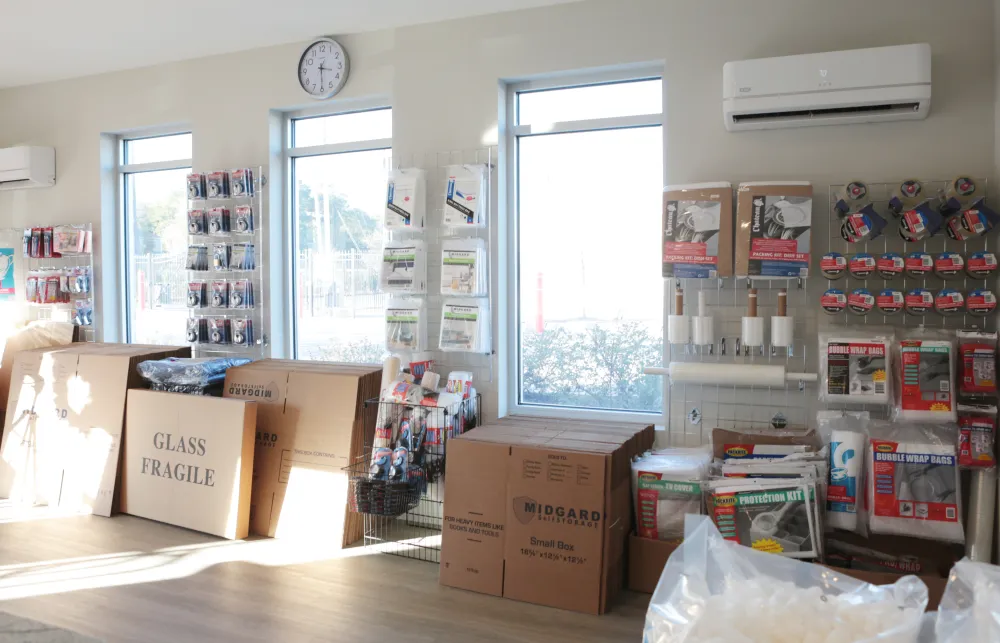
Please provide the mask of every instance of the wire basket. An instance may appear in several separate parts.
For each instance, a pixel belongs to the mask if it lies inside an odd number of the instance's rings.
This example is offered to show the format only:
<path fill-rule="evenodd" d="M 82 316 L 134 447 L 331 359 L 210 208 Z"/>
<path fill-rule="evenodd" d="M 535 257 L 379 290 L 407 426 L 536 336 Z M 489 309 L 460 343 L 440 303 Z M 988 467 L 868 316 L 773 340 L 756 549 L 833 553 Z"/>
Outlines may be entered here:
<path fill-rule="evenodd" d="M 351 488 L 352 511 L 362 514 L 387 517 L 397 517 L 416 507 L 419 502 L 425 486 L 420 479 L 405 481 L 371 479 L 369 456 L 362 456 L 351 466 L 349 477 Z"/>

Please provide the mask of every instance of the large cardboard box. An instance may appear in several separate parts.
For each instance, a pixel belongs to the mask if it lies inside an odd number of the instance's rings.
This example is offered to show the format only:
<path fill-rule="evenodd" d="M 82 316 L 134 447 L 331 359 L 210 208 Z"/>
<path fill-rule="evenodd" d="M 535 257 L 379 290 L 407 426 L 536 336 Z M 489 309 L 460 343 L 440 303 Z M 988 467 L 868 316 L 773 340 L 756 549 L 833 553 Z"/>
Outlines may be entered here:
<path fill-rule="evenodd" d="M 0 496 L 27 504 L 46 504 L 108 516 L 118 507 L 120 463 L 127 390 L 147 387 L 135 369 L 139 362 L 170 357 L 190 357 L 190 348 L 113 344 L 80 343 L 63 347 L 23 351 L 18 354 L 13 366 L 0 465 Z"/>
<path fill-rule="evenodd" d="M 130 390 L 128 395 L 122 500 L 122 512 L 231 539 L 245 539 L 248 534 L 257 404 L 240 400 L 139 390 Z"/>
<path fill-rule="evenodd" d="M 653 426 L 599 431 L 589 439 L 580 439 L 580 425 L 554 423 L 551 429 L 529 420 L 516 429 L 516 420 L 478 428 L 448 443 L 440 583 L 446 585 L 595 615 L 605 612 L 624 582 L 625 541 L 631 526 L 630 457 L 652 446 L 654 438 Z"/>
<path fill-rule="evenodd" d="M 66 345 L 78 340 L 80 328 L 68 323 L 44 321 L 36 321 L 13 333 L 5 340 L 0 339 L 0 429 L 5 425 L 6 409 L 9 395 L 13 365 L 19 352 L 28 350 Z"/>
<path fill-rule="evenodd" d="M 321 539 L 347 546 L 363 537 L 363 517 L 350 511 L 348 500 L 348 476 L 344 469 L 365 452 L 365 445 L 372 443 L 378 410 L 376 404 L 366 405 L 364 401 L 379 396 L 382 372 L 371 367 L 328 363 L 279 360 L 262 360 L 245 366 L 229 369 L 223 397 L 256 401 L 258 405 L 250 522 L 250 533 L 265 536 Z"/>
<path fill-rule="evenodd" d="M 629 536 L 628 563 L 628 586 L 631 591 L 650 593 L 654 592 L 670 555 L 682 544 L 682 540 L 670 541 L 663 541 L 639 537 L 634 533 Z"/>

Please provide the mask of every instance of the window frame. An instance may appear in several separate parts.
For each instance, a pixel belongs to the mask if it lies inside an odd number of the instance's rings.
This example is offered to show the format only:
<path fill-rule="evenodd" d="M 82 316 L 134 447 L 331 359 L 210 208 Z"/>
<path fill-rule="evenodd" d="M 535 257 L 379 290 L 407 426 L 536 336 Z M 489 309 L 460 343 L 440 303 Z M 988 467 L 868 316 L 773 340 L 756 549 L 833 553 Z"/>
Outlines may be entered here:
<path fill-rule="evenodd" d="M 138 164 L 126 164 L 127 156 L 126 149 L 129 142 L 148 139 L 185 135 L 194 136 L 190 128 L 152 128 L 135 131 L 119 135 L 116 142 L 116 159 L 117 199 L 116 218 L 118 225 L 120 258 L 118 267 L 119 273 L 122 277 L 122 295 L 121 320 L 122 336 L 125 343 L 132 343 L 133 339 L 132 317 L 133 303 L 131 298 L 133 282 L 133 278 L 129 269 L 131 246 L 130 224 L 127 220 L 129 213 L 127 206 L 129 202 L 128 181 L 130 175 L 153 172 L 193 168 L 193 158 Z"/>
<path fill-rule="evenodd" d="M 507 415 L 618 422 L 637 422 L 664 425 L 669 401 L 666 377 L 663 384 L 663 409 L 647 412 L 521 403 L 521 323 L 520 226 L 520 190 L 520 138 L 559 134 L 656 127 L 665 132 L 664 111 L 652 114 L 521 125 L 518 121 L 518 98 L 519 94 L 596 85 L 658 80 L 664 83 L 662 67 L 638 67 L 627 70 L 607 72 L 572 74 L 556 78 L 510 83 L 506 84 L 506 165 L 507 179 L 506 194 L 508 215 L 506 225 L 507 251 L 504 256 L 506 262 L 507 296 L 499 302 L 501 319 L 506 322 L 507 354 L 504 359 L 507 375 L 504 379 L 507 394 L 501 393 L 501 416 L 505 402 Z M 667 313 L 664 305 L 663 319 L 664 339 Z M 664 298 L 668 296 L 668 286 L 664 280 Z M 666 343 L 662 354 L 667 358 Z"/>
<path fill-rule="evenodd" d="M 287 178 L 284 182 L 284 211 L 286 215 L 283 225 L 285 235 L 284 250 L 287 257 L 285 264 L 287 271 L 285 277 L 287 314 L 285 321 L 288 332 L 287 354 L 294 360 L 304 359 L 299 354 L 298 286 L 297 273 L 298 249 L 298 224 L 296 210 L 296 186 L 295 163 L 296 159 L 329 155 L 388 150 L 393 153 L 393 137 L 349 142 L 297 147 L 293 147 L 295 121 L 316 118 L 340 116 L 363 112 L 393 110 L 392 105 L 386 100 L 354 101 L 336 108 L 326 105 L 286 113 L 283 134 L 284 167 Z"/>

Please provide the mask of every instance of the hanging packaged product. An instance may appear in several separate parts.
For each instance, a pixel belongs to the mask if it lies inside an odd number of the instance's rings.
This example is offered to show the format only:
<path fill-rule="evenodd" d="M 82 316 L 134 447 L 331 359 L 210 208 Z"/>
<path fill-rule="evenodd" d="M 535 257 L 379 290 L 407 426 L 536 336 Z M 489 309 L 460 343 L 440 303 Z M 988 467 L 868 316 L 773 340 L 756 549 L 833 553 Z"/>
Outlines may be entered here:
<path fill-rule="evenodd" d="M 232 220 L 232 231 L 245 234 L 254 232 L 255 228 L 255 223 L 253 209 L 251 205 L 243 205 L 235 208 Z"/>
<path fill-rule="evenodd" d="M 955 422 L 957 418 L 954 382 L 956 367 L 955 349 L 952 341 L 945 339 L 905 339 L 899 342 L 900 358 L 899 362 L 900 380 L 900 389 L 897 402 L 897 414 L 899 418 L 913 422 Z"/>
<path fill-rule="evenodd" d="M 486 200 L 488 195 L 487 184 L 488 177 L 487 166 L 480 164 L 472 165 L 455 165 L 446 167 L 447 181 L 442 224 L 446 227 L 460 228 L 475 227 L 485 227 L 487 223 L 486 215 L 488 207 Z"/>
<path fill-rule="evenodd" d="M 223 243 L 213 245 L 213 255 L 212 266 L 214 271 L 226 271 L 230 270 L 233 246 Z"/>
<path fill-rule="evenodd" d="M 255 244 L 251 243 L 238 243 L 231 246 L 231 256 L 230 269 L 240 271 L 251 271 L 256 269 L 255 250 Z"/>
<path fill-rule="evenodd" d="M 256 341 L 254 333 L 254 328 L 252 319 L 246 318 L 235 318 L 231 320 L 232 340 L 233 345 L 247 347 L 254 345 Z"/>
<path fill-rule="evenodd" d="M 881 290 L 876 296 L 876 306 L 879 312 L 887 316 L 895 315 L 904 309 L 905 301 L 905 296 L 902 291 L 890 288 Z"/>
<path fill-rule="evenodd" d="M 923 186 L 919 180 L 911 179 L 902 182 L 894 190 L 889 202 L 889 208 L 894 216 L 900 217 L 906 209 L 914 207 L 920 202 Z"/>
<path fill-rule="evenodd" d="M 997 420 L 997 407 L 992 404 L 958 404 L 959 423 L 958 461 L 960 467 L 971 469 L 989 469 L 996 466 L 996 452 L 995 448 Z"/>
<path fill-rule="evenodd" d="M 663 278 L 712 278 L 733 275 L 732 257 L 733 239 L 732 221 L 733 211 L 732 187 L 730 183 L 722 182 L 665 187 L 664 193 L 663 236 Z"/>
<path fill-rule="evenodd" d="M 724 539 L 761 551 L 793 558 L 817 558 L 820 554 L 821 523 L 817 505 L 817 486 L 815 480 L 777 481 L 752 480 L 744 481 L 723 480 L 708 483 L 707 507 L 713 521 Z"/>
<path fill-rule="evenodd" d="M 848 296 L 848 311 L 859 316 L 865 316 L 875 307 L 875 296 L 868 290 L 864 288 L 860 288 L 852 291 Z"/>
<path fill-rule="evenodd" d="M 934 270 L 936 275 L 942 279 L 946 280 L 955 277 L 964 272 L 965 266 L 965 261 L 961 254 L 951 252 L 945 252 L 938 255 L 934 261 Z"/>
<path fill-rule="evenodd" d="M 846 216 L 841 226 L 841 237 L 848 243 L 858 243 L 875 239 L 880 236 L 887 225 L 886 220 L 877 213 L 873 205 L 869 204 L 858 211 Z"/>
<path fill-rule="evenodd" d="M 838 314 L 846 309 L 847 305 L 847 297 L 843 291 L 838 289 L 829 289 L 821 296 L 821 306 L 828 314 L 833 315 Z"/>
<path fill-rule="evenodd" d="M 991 290 L 985 289 L 977 289 L 970 292 L 966 300 L 966 307 L 968 314 L 976 316 L 985 316 L 991 314 L 996 310 L 997 304 L 996 296 Z"/>
<path fill-rule="evenodd" d="M 922 278 L 930 274 L 934 266 L 934 261 L 932 256 L 926 252 L 916 251 L 906 255 L 904 266 L 907 275 L 914 278 Z"/>
<path fill-rule="evenodd" d="M 453 296 L 486 296 L 488 291 L 487 280 L 487 253 L 485 240 L 477 238 L 467 239 L 447 239 L 442 242 L 442 261 L 441 294 Z"/>
<path fill-rule="evenodd" d="M 188 199 L 194 200 L 201 199 L 205 199 L 207 195 L 206 182 L 206 175 L 199 173 L 192 173 L 187 175 Z"/>
<path fill-rule="evenodd" d="M 835 280 L 845 276 L 847 272 L 847 259 L 839 253 L 835 252 L 826 253 L 821 259 L 820 266 L 822 274 L 828 279 Z"/>
<path fill-rule="evenodd" d="M 861 209 L 868 201 L 869 197 L 868 195 L 869 191 L 867 185 L 861 181 L 852 181 L 836 192 L 835 197 L 836 200 L 834 208 L 839 216 L 845 216 L 849 213 Z"/>
<path fill-rule="evenodd" d="M 248 279 L 241 279 L 233 281 L 230 287 L 230 307 L 234 309 L 251 309 L 255 307 L 255 303 L 253 281 Z"/>
<path fill-rule="evenodd" d="M 203 343 L 208 341 L 209 334 L 208 327 L 208 320 L 205 318 L 191 318 L 186 321 L 187 332 L 186 330 L 186 339 L 188 343 Z"/>
<path fill-rule="evenodd" d="M 887 405 L 892 401 L 890 379 L 891 355 L 890 350 L 894 337 L 890 334 L 877 334 L 867 337 L 821 334 L 819 338 L 820 366 L 820 400 L 830 403 L 851 404 L 876 404 Z"/>
<path fill-rule="evenodd" d="M 1000 222 L 1000 215 L 984 204 L 986 199 L 980 199 L 969 208 L 950 217 L 947 222 L 947 233 L 953 240 L 964 241 L 986 234 Z"/>
<path fill-rule="evenodd" d="M 93 299 L 81 299 L 74 302 L 74 310 L 72 322 L 75 326 L 88 327 L 93 325 Z"/>
<path fill-rule="evenodd" d="M 957 315 L 965 310 L 965 301 L 964 296 L 960 291 L 953 289 L 942 289 L 935 297 L 934 305 L 936 311 L 940 314 L 947 316 Z"/>
<path fill-rule="evenodd" d="M 208 318 L 209 343 L 213 344 L 222 345 L 231 343 L 231 327 L 230 320 L 226 318 Z"/>
<path fill-rule="evenodd" d="M 232 170 L 229 174 L 231 192 L 233 197 L 250 197 L 254 196 L 254 175 L 252 169 L 246 168 Z"/>
<path fill-rule="evenodd" d="M 905 308 L 908 313 L 918 316 L 923 316 L 933 308 L 935 303 L 935 298 L 932 292 L 923 288 L 915 288 L 907 293 L 905 297 Z"/>
<path fill-rule="evenodd" d="M 217 171 L 206 174 L 207 197 L 211 199 L 224 199 L 230 197 L 229 173 L 224 171 Z"/>
<path fill-rule="evenodd" d="M 390 299 L 386 311 L 386 348 L 390 353 L 424 351 L 427 347 L 427 329 L 426 308 L 424 302 L 418 299 Z"/>
<path fill-rule="evenodd" d="M 212 281 L 211 288 L 212 293 L 211 298 L 211 306 L 217 308 L 229 308 L 229 283 L 225 281 Z"/>
<path fill-rule="evenodd" d="M 397 229 L 421 229 L 425 227 L 426 191 L 426 175 L 424 170 L 413 168 L 391 170 L 389 174 L 385 215 L 385 227 L 390 230 Z"/>
<path fill-rule="evenodd" d="M 209 250 L 207 246 L 201 245 L 192 245 L 188 247 L 186 269 L 192 271 L 205 271 L 209 270 Z"/>
<path fill-rule="evenodd" d="M 491 353 L 490 315 L 489 300 L 485 298 L 478 299 L 449 299 L 445 300 L 442 310 L 439 344 L 440 351 L 457 352 L 466 352 L 486 354 Z"/>
<path fill-rule="evenodd" d="M 910 210 L 904 212 L 900 220 L 899 228 L 900 235 L 905 241 L 912 242 L 920 241 L 935 235 L 941 229 L 944 219 L 929 203 L 925 202 Z"/>
<path fill-rule="evenodd" d="M 978 279 L 987 279 L 996 272 L 998 265 L 996 255 L 991 252 L 986 251 L 982 252 L 977 252 L 971 255 L 967 263 L 966 270 L 970 277 Z"/>
<path fill-rule="evenodd" d="M 965 398 L 983 398 L 995 400 L 997 393 L 997 356 L 998 336 L 997 332 L 984 332 L 957 330 L 959 358 L 959 374 L 958 385 L 959 395 Z"/>
<path fill-rule="evenodd" d="M 871 254 L 861 253 L 851 256 L 849 263 L 849 268 L 850 276 L 856 279 L 862 280 L 866 279 L 876 271 L 876 263 L 875 259 Z"/>
<path fill-rule="evenodd" d="M 224 207 L 216 207 L 209 210 L 207 215 L 208 221 L 208 233 L 212 235 L 227 235 L 231 230 L 231 218 L 229 209 Z"/>
<path fill-rule="evenodd" d="M 826 523 L 833 528 L 854 531 L 859 531 L 858 515 L 861 504 L 860 489 L 866 442 L 866 429 L 869 419 L 869 413 L 844 413 L 836 411 L 820 411 L 817 415 L 818 430 L 829 441 L 829 484 L 827 488 L 827 506 Z"/>
<path fill-rule="evenodd" d="M 383 247 L 380 277 L 380 287 L 383 292 L 393 293 L 420 294 L 426 293 L 427 269 L 427 259 L 425 245 L 422 240 L 406 240 L 404 241 L 387 241 Z"/>
<path fill-rule="evenodd" d="M 885 280 L 893 279 L 902 275 L 905 269 L 905 260 L 901 255 L 894 253 L 885 253 L 880 255 L 876 262 L 876 267 L 879 277 Z"/>
<path fill-rule="evenodd" d="M 869 529 L 872 533 L 914 537 L 949 542 L 964 543 L 956 431 L 953 425 L 912 425 L 904 423 L 872 422 L 869 426 L 870 439 L 866 457 L 868 472 L 865 478 Z"/>
<path fill-rule="evenodd" d="M 188 233 L 192 235 L 202 235 L 207 234 L 207 215 L 205 210 L 199 210 L 190 210 L 188 213 Z"/>
<path fill-rule="evenodd" d="M 79 227 L 71 226 L 56 226 L 53 230 L 53 256 L 61 256 L 69 254 L 89 254 L 93 251 L 91 247 L 92 241 L 92 232 Z"/>
<path fill-rule="evenodd" d="M 632 463 L 631 473 L 634 505 L 636 509 L 637 533 L 638 537 L 660 540 L 673 540 L 682 539 L 684 534 L 684 515 L 689 514 L 702 515 L 704 502 L 702 483 L 706 481 L 712 453 L 707 448 L 694 449 L 667 449 L 644 455 Z"/>
<path fill-rule="evenodd" d="M 812 185 L 806 182 L 760 182 L 740 184 L 738 194 L 735 258 L 736 276 L 767 277 L 808 277 L 812 214 Z"/>

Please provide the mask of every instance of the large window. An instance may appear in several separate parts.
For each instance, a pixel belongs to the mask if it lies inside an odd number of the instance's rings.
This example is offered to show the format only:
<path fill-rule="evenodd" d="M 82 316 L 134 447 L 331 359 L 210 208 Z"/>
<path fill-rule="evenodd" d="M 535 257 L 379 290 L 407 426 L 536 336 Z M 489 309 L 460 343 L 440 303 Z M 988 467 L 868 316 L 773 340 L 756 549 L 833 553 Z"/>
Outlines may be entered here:
<path fill-rule="evenodd" d="M 379 291 L 379 271 L 386 182 L 391 156 L 392 116 L 390 108 L 367 111 L 290 119 L 293 250 L 294 344 L 295 358 L 366 363 L 380 363 L 384 356 L 384 313 L 387 296 Z"/>
<path fill-rule="evenodd" d="M 514 273 L 518 295 L 511 320 L 516 332 L 513 409 L 524 407 L 579 408 L 650 413 L 663 411 L 662 378 L 642 375 L 642 367 L 661 364 L 663 351 L 663 286 L 659 248 L 662 189 L 662 83 L 658 78 L 578 86 L 513 86 L 510 96 L 514 157 Z"/>
<path fill-rule="evenodd" d="M 122 138 L 120 146 L 121 197 L 125 248 L 126 328 L 127 340 L 132 343 L 182 345 L 186 343 L 185 332 L 187 274 L 185 268 L 186 249 L 188 244 L 186 213 L 187 208 L 186 175 L 190 172 L 192 152 L 192 135 L 187 133 L 140 138 Z"/>

